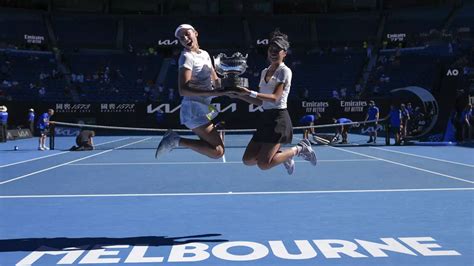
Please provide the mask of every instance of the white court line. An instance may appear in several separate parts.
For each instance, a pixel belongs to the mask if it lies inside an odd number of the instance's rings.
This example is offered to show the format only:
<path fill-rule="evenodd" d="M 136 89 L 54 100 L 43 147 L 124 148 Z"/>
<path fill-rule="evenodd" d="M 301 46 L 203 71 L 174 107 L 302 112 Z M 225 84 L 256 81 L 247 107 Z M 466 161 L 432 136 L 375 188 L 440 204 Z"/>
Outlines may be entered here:
<path fill-rule="evenodd" d="M 382 148 L 375 147 L 371 147 L 369 148 L 375 149 L 401 154 L 417 157 L 427 159 L 444 162 L 458 165 L 465 166 L 469 167 L 474 168 L 474 165 L 466 164 L 453 161 L 446 160 L 432 157 L 420 155 L 398 151 Z"/>
<path fill-rule="evenodd" d="M 66 151 L 58 153 L 35 158 L 30 159 L 13 163 L 8 164 L 4 165 L 1 165 L 0 168 L 2 168 L 19 164 L 37 160 L 46 158 L 63 154 L 71 152 L 72 151 Z M 106 142 L 94 145 L 97 146 L 99 146 L 107 144 L 114 142 L 117 142 L 122 140 L 129 139 L 129 137 L 125 138 L 124 138 L 107 142 Z"/>
<path fill-rule="evenodd" d="M 68 164 L 68 166 L 107 166 L 128 165 L 172 165 L 205 164 L 221 164 L 224 162 L 214 161 L 210 161 L 208 162 L 138 162 L 108 163 L 80 163 Z M 376 159 L 343 159 L 339 160 L 318 160 L 318 164 L 320 162 L 349 162 L 372 161 L 379 161 Z M 224 163 L 233 164 L 242 164 L 242 161 L 227 161 Z M 295 160 L 296 163 L 307 163 L 307 161 L 301 160 Z"/>
<path fill-rule="evenodd" d="M 429 192 L 452 191 L 474 191 L 474 188 L 427 188 L 423 189 L 387 189 L 365 190 L 331 190 L 323 191 L 325 190 L 313 191 L 270 191 L 248 192 L 221 192 L 199 193 L 155 193 L 133 194 L 81 194 L 59 195 L 20 195 L 0 196 L 0 199 L 22 199 L 45 198 L 89 198 L 112 197 L 159 197 L 182 196 L 224 196 L 247 195 L 276 195 L 299 194 L 328 194 L 351 193 L 376 193 L 411 192 Z"/>
<path fill-rule="evenodd" d="M 2 165 L 1 164 L 0 168 L 2 168 L 10 166 L 19 164 L 28 162 L 37 160 L 46 158 L 63 154 L 71 152 L 69 151 L 64 151 L 66 152 L 62 152 L 48 155 L 40 157 L 30 159 L 13 163 Z"/>
<path fill-rule="evenodd" d="M 453 176 L 425 169 L 397 162 L 373 156 L 344 149 L 330 146 L 332 147 L 331 148 L 350 153 L 360 155 L 366 157 L 375 159 L 389 163 L 409 168 L 424 172 L 425 172 L 441 176 L 456 180 L 461 181 L 472 184 L 474 184 L 474 181 L 472 181 Z"/>
<path fill-rule="evenodd" d="M 89 158 L 97 156 L 102 154 L 134 144 L 145 141 L 152 138 L 153 137 L 150 137 L 145 139 L 120 146 L 116 148 L 107 150 L 94 154 L 81 158 L 74 160 L 61 164 L 51 167 L 47 168 L 37 171 L 24 175 L 14 178 L 0 182 L 0 186 L 1 185 L 18 180 L 33 175 L 47 171 L 66 165 L 83 160 Z"/>

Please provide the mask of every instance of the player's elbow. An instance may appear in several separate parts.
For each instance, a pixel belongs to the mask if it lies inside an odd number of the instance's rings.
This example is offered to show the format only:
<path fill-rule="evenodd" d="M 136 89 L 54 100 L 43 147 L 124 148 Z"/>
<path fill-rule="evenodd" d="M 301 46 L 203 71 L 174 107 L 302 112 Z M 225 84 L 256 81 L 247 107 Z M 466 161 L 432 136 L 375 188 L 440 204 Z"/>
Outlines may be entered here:
<path fill-rule="evenodd" d="M 270 98 L 270 102 L 274 103 L 278 103 L 276 102 L 281 98 L 279 97 L 278 97 L 274 95 L 272 95 L 274 96 Z"/>

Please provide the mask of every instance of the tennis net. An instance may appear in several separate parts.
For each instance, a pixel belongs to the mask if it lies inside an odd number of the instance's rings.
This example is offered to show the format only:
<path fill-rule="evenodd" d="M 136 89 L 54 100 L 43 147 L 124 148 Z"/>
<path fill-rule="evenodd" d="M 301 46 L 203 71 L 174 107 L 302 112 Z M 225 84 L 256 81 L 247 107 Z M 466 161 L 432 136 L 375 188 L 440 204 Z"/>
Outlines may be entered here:
<path fill-rule="evenodd" d="M 117 149 L 125 150 L 130 149 L 155 149 L 168 129 L 150 128 L 123 127 L 102 125 L 84 124 L 79 124 L 56 121 L 51 121 L 50 138 L 50 148 L 58 150 L 67 150 L 76 145 L 76 138 L 82 130 L 90 130 L 95 132 L 95 136 L 93 137 L 94 149 L 102 150 Z M 372 121 L 362 121 L 343 124 L 348 128 L 347 143 L 343 143 L 342 135 L 336 133 L 341 131 L 341 124 L 330 124 L 298 127 L 294 127 L 293 132 L 293 139 L 292 143 L 287 145 L 293 145 L 299 142 L 303 138 L 307 138 L 315 145 L 340 145 L 359 146 L 366 145 L 369 138 L 370 126 L 374 126 Z M 226 148 L 245 148 L 253 136 L 255 129 L 227 129 L 218 122 L 217 128 L 223 139 Z M 372 143 L 369 145 L 386 145 L 386 136 L 383 124 L 381 119 L 376 127 L 379 132 L 379 137 L 377 143 Z M 198 139 L 198 138 L 191 130 L 183 129 L 172 129 L 183 137 Z"/>

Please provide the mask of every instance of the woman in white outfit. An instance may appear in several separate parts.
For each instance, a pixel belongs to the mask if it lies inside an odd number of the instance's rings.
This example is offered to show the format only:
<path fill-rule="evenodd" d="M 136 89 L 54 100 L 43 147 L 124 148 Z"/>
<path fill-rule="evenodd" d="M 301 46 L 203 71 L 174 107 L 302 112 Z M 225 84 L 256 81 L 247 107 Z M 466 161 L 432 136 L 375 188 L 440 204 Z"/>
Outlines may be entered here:
<path fill-rule="evenodd" d="M 293 135 L 292 133 L 293 129 L 292 124 L 287 108 L 287 99 L 290 91 L 292 76 L 292 70 L 283 63 L 290 45 L 287 36 L 277 30 L 271 34 L 267 55 L 270 65 L 261 72 L 258 92 L 244 88 L 239 88 L 237 97 L 243 100 L 256 105 L 262 105 L 264 111 L 261 115 L 259 125 L 253 137 L 247 147 L 243 157 L 243 163 L 250 166 L 257 165 L 261 170 L 266 170 L 283 163 L 289 174 L 293 173 L 295 166 L 293 158 L 295 155 L 303 157 L 303 159 L 309 161 L 312 165 L 316 165 L 316 156 L 311 147 L 311 143 L 306 139 L 302 140 L 295 146 L 281 151 L 281 145 L 291 143 Z"/>
<path fill-rule="evenodd" d="M 178 84 L 179 92 L 183 99 L 181 104 L 180 117 L 181 124 L 192 130 L 195 134 L 199 136 L 199 140 L 193 139 L 183 138 L 171 130 L 165 134 L 157 149 L 156 154 L 157 158 L 166 153 L 179 146 L 186 147 L 211 158 L 221 158 L 224 154 L 224 145 L 219 133 L 211 120 L 217 116 L 217 112 L 211 104 L 212 97 L 224 95 L 222 91 L 215 90 L 212 84 L 217 83 L 218 77 L 213 67 L 209 54 L 204 50 L 200 49 L 198 41 L 198 32 L 190 24 L 183 24 L 178 26 L 175 32 L 175 36 L 184 48 L 180 56 L 179 61 Z"/>

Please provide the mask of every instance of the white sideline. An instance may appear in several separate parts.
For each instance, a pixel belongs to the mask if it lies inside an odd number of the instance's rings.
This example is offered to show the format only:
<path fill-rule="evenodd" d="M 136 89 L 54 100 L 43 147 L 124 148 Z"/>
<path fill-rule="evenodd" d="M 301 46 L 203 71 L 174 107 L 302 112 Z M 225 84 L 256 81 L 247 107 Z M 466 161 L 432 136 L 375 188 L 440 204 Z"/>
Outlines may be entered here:
<path fill-rule="evenodd" d="M 57 153 L 35 158 L 30 159 L 13 163 L 8 164 L 4 165 L 0 165 L 0 168 L 2 168 L 19 164 L 37 160 L 46 158 L 50 157 L 67 153 L 71 152 L 69 151 L 65 151 L 63 152 Z M 121 140 L 129 139 L 129 137 L 120 139 L 97 144 L 94 146 L 99 146 L 107 144 L 114 142 L 123 141 Z"/>
<path fill-rule="evenodd" d="M 398 151 L 383 148 L 375 147 L 371 147 L 369 148 L 381 150 L 389 152 L 395 153 L 412 156 L 421 158 L 433 160 L 443 162 L 459 165 L 469 167 L 474 168 L 474 165 L 467 164 L 463 163 L 446 160 L 437 158 L 410 153 Z"/>
<path fill-rule="evenodd" d="M 413 169 L 420 171 L 429 173 L 441 176 L 460 181 L 472 184 L 474 184 L 474 181 L 472 181 L 457 177 L 437 172 L 418 167 L 413 166 L 393 161 L 365 154 L 344 149 L 330 146 L 331 148 L 350 153 L 370 158 L 375 159 L 389 163 Z"/>

